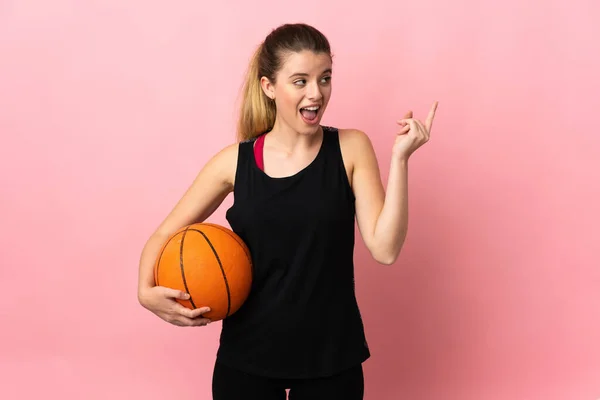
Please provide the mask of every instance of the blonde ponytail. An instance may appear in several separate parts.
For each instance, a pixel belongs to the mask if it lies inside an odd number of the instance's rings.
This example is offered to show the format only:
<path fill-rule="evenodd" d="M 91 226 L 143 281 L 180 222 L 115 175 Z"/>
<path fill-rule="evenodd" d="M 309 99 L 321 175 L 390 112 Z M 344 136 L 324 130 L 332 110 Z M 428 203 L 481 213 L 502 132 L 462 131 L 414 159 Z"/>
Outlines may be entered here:
<path fill-rule="evenodd" d="M 261 44 L 255 52 L 248 69 L 245 83 L 242 92 L 242 96 L 237 130 L 238 140 L 242 141 L 256 137 L 272 128 L 274 124 L 276 115 L 276 107 L 274 101 L 267 96 L 262 89 L 260 81 L 261 77 L 260 70 L 260 63 L 264 44 Z"/>
<path fill-rule="evenodd" d="M 275 101 L 266 96 L 261 87 L 260 81 L 263 76 L 268 78 L 274 85 L 277 72 L 281 69 L 284 55 L 305 50 L 328 54 L 331 58 L 331 49 L 327 38 L 314 27 L 300 23 L 298 24 L 285 24 L 273 30 L 256 50 L 250 63 L 241 95 L 240 113 L 237 128 L 238 141 L 242 141 L 254 138 L 272 129 L 275 122 L 277 111 Z"/>

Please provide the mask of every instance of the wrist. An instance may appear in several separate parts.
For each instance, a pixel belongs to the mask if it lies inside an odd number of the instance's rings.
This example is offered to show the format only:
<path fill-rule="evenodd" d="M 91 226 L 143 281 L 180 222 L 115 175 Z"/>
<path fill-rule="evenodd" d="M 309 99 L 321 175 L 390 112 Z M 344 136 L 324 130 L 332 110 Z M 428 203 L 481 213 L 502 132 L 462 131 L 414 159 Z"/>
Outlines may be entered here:
<path fill-rule="evenodd" d="M 143 286 L 138 287 L 138 293 L 137 291 L 138 300 L 141 305 L 145 304 L 148 297 L 148 294 L 152 288 L 152 287 L 147 285 L 143 285 Z"/>
<path fill-rule="evenodd" d="M 408 165 L 409 155 L 397 155 L 399 156 L 394 156 L 392 159 L 392 166 L 405 167 L 409 166 Z"/>

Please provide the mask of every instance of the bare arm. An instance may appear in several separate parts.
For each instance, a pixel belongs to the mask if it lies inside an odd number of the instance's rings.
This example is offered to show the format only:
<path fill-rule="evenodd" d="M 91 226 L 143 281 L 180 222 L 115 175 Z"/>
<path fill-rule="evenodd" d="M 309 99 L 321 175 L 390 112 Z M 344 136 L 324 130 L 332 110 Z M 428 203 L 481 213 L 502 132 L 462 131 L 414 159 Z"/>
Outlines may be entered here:
<path fill-rule="evenodd" d="M 142 298 L 146 290 L 155 286 L 153 268 L 160 249 L 169 236 L 179 229 L 192 223 L 204 221 L 214 212 L 233 189 L 237 159 L 238 144 L 227 146 L 218 153 L 202 168 L 189 188 L 147 241 L 142 251 L 139 264 L 138 287 L 138 298 Z"/>
<path fill-rule="evenodd" d="M 413 118 L 412 112 L 408 112 L 402 120 L 398 121 L 401 128 L 396 137 L 393 148 L 387 187 L 385 191 L 382 185 L 377 159 L 372 145 L 369 139 L 363 132 L 356 130 L 348 130 L 344 136 L 344 147 L 349 155 L 349 161 L 352 166 L 352 180 L 356 201 L 357 221 L 364 241 L 375 260 L 388 265 L 395 262 L 404 244 L 408 227 L 408 160 L 414 152 L 429 140 L 431 128 L 438 104 L 436 100 L 432 106 L 425 123 Z"/>
<path fill-rule="evenodd" d="M 352 185 L 356 200 L 356 216 L 359 229 L 366 246 L 375 260 L 382 264 L 388 265 L 393 263 L 397 258 L 403 245 L 406 235 L 408 223 L 407 163 L 403 161 L 392 161 L 386 193 L 383 187 L 377 160 L 371 141 L 363 132 L 356 130 L 347 130 L 342 141 L 343 150 L 348 160 L 352 165 Z"/>

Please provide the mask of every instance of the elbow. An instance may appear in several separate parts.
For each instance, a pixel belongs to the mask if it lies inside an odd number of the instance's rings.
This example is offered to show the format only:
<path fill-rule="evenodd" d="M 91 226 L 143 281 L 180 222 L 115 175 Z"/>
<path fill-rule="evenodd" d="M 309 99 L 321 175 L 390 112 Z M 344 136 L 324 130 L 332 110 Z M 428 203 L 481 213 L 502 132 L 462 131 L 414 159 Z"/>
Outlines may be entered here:
<path fill-rule="evenodd" d="M 379 256 L 381 257 L 374 257 L 375 261 L 376 261 L 380 264 L 388 266 L 394 264 L 397 259 L 397 257 L 391 256 L 383 257 Z"/>
<path fill-rule="evenodd" d="M 394 264 L 397 260 L 400 254 L 404 244 L 404 238 L 401 240 L 391 242 L 389 241 L 382 243 L 379 241 L 372 241 L 367 244 L 367 246 L 374 260 L 380 264 L 385 265 L 390 265 Z"/>
<path fill-rule="evenodd" d="M 373 252 L 371 253 L 374 260 L 380 264 L 388 266 L 394 264 L 397 260 L 400 252 L 399 250 L 397 251 L 389 251 Z"/>
<path fill-rule="evenodd" d="M 400 254 L 403 247 L 403 241 L 399 243 L 394 243 L 393 245 L 389 245 L 372 246 L 370 250 L 372 256 L 375 261 L 382 265 L 388 266 L 394 264 L 397 260 Z"/>

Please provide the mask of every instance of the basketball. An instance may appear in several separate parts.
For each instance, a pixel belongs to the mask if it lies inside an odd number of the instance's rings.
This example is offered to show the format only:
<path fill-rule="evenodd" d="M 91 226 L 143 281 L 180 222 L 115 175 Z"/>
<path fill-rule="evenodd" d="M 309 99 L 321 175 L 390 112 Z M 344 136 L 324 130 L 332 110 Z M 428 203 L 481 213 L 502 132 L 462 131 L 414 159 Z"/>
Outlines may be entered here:
<path fill-rule="evenodd" d="M 214 321 L 222 320 L 235 313 L 242 305 L 249 294 L 252 281 L 252 264 L 249 249 L 239 236 L 226 227 L 209 223 L 196 223 L 182 228 L 169 237 L 162 247 L 154 266 L 155 285 L 188 292 L 191 297 L 187 300 L 176 299 L 180 303 L 190 309 L 210 307 L 211 311 L 202 315 Z"/>

